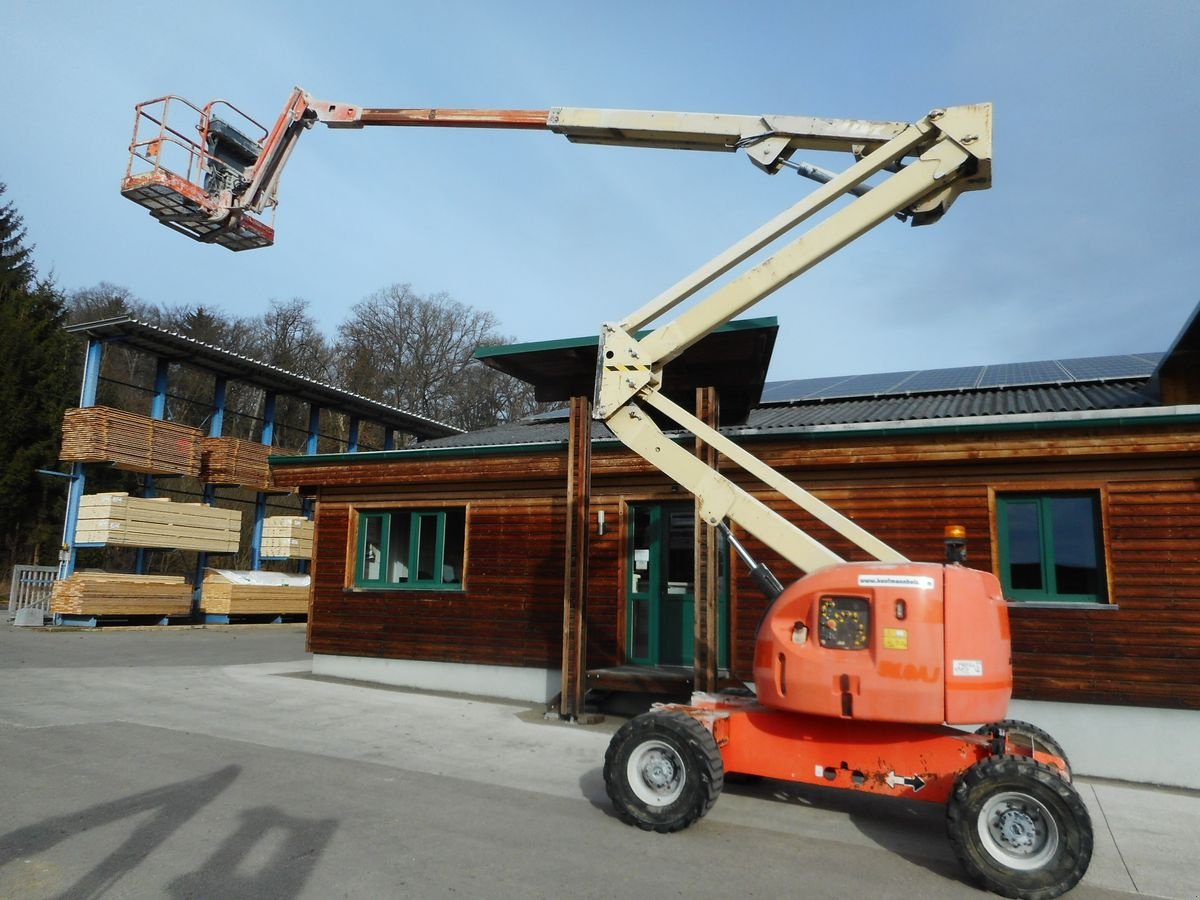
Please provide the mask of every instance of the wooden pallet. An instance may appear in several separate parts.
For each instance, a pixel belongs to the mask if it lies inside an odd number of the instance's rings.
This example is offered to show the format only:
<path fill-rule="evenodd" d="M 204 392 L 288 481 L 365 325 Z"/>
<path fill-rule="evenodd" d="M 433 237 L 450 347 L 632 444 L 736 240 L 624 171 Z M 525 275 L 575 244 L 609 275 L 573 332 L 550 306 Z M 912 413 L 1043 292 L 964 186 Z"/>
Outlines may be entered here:
<path fill-rule="evenodd" d="M 182 577 L 120 574 L 99 572 L 78 572 L 67 578 L 57 581 L 54 586 L 50 604 L 50 613 L 77 616 L 147 615 L 160 616 L 185 616 L 191 614 L 192 588 Z"/>
<path fill-rule="evenodd" d="M 66 409 L 63 420 L 63 443 L 59 459 L 72 462 L 110 463 L 119 469 L 148 474 L 172 474 L 198 476 L 200 472 L 202 432 L 198 429 L 163 420 L 102 406 Z"/>
<path fill-rule="evenodd" d="M 309 586 L 297 584 L 260 584 L 238 583 L 239 576 L 248 575 L 269 578 L 268 573 L 240 573 L 221 570 L 207 569 L 202 586 L 200 605 L 204 614 L 230 614 L 234 615 L 267 614 L 275 615 L 308 614 Z M 294 581 L 294 576 L 288 580 Z"/>
<path fill-rule="evenodd" d="M 91 543 L 122 546 L 180 549 L 220 553 L 237 551 L 240 542 L 241 512 L 195 503 L 181 503 L 162 498 L 147 499 L 131 497 L 125 493 L 104 493 L 84 496 L 80 504 L 79 517 L 74 539 L 76 543 Z"/>
<path fill-rule="evenodd" d="M 235 438 L 204 438 L 201 443 L 202 453 L 201 479 L 209 483 L 238 486 L 260 490 L 268 490 L 272 485 L 268 459 L 275 449 L 262 443 Z"/>

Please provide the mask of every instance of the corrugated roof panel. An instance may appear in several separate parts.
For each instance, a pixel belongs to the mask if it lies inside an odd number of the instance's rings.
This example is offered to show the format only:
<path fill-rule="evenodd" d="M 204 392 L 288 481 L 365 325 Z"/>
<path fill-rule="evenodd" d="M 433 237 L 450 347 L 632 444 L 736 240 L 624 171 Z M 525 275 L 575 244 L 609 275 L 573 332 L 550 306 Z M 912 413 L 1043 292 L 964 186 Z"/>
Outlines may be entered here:
<path fill-rule="evenodd" d="M 1147 407 L 1156 405 L 1156 401 L 1143 390 L 1144 381 L 1092 384 L 1074 384 L 952 393 L 853 399 L 760 407 L 752 412 L 746 427 L 759 428 L 793 428 L 820 425 L 841 425 L 919 420 L 1044 413 L 1060 413 Z"/>
<path fill-rule="evenodd" d="M 1145 408 L 1159 405 L 1145 389 L 1145 379 L 1120 382 L 1052 385 L 943 393 L 811 401 L 804 403 L 762 405 L 753 410 L 745 425 L 722 430 L 734 435 L 748 431 L 784 433 L 819 426 L 846 426 L 934 420 L 965 419 L 1027 414 L 1053 414 Z M 525 444 L 561 444 L 567 440 L 567 422 L 539 418 L 473 433 L 423 442 L 421 448 L 511 446 Z M 612 439 L 612 434 L 600 423 L 592 422 L 593 440 Z"/>

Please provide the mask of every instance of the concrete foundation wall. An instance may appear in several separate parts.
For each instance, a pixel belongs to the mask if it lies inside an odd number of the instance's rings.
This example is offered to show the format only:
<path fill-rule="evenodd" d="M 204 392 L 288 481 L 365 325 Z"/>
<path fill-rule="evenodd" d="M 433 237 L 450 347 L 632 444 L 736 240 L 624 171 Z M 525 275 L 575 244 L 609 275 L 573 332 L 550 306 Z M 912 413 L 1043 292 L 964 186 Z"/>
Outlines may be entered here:
<path fill-rule="evenodd" d="M 1194 748 L 1200 745 L 1200 712 L 1194 711 L 1016 700 L 1010 704 L 1010 717 L 1036 724 L 1057 739 L 1069 756 L 1073 771 L 1079 775 L 1119 779 L 1134 782 L 1200 789 L 1200 769 Z"/>
<path fill-rule="evenodd" d="M 561 670 L 541 669 L 380 658 L 313 654 L 313 674 L 366 681 L 429 690 L 473 694 L 534 703 L 544 703 L 558 694 L 561 688 Z"/>
<path fill-rule="evenodd" d="M 1030 722 L 1046 730 L 1062 744 L 1076 774 L 1200 790 L 1200 770 L 1190 749 L 1200 746 L 1200 712 L 1176 710 L 1017 700 L 1011 703 L 1009 717 Z M 545 703 L 557 694 L 561 686 L 561 671 L 556 670 L 316 654 L 313 658 L 313 674 L 437 691 L 475 694 L 530 703 Z"/>

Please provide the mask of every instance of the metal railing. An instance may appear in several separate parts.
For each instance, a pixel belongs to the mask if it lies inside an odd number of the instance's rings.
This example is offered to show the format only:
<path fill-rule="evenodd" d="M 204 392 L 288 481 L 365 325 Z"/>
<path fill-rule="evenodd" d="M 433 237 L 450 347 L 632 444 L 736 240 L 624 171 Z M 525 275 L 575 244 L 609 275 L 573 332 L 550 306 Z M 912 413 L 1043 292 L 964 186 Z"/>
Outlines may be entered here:
<path fill-rule="evenodd" d="M 37 608 L 49 616 L 49 610 L 52 588 L 58 577 L 58 568 L 45 566 L 24 566 L 18 565 L 13 568 L 8 608 L 9 613 L 26 608 Z"/>

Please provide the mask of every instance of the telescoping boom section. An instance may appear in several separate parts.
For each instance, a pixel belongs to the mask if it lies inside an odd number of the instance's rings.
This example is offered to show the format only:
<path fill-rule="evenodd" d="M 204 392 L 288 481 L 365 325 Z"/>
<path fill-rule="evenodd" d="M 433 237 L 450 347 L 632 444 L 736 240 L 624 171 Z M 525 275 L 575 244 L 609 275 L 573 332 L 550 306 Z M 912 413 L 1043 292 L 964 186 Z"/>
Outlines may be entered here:
<path fill-rule="evenodd" d="M 374 126 L 538 130 L 564 135 L 570 142 L 744 154 L 767 175 L 791 168 L 821 183 L 815 190 L 622 320 L 603 324 L 593 412 L 628 446 L 694 494 L 702 517 L 713 525 L 729 520 L 745 528 L 803 572 L 843 561 L 841 557 L 667 438 L 655 420 L 664 417 L 692 433 L 877 561 L 903 562 L 903 556 L 777 473 L 661 394 L 662 369 L 682 351 L 873 227 L 896 216 L 919 226 L 937 221 L 959 194 L 991 186 L 991 105 L 981 104 L 938 109 L 913 123 L 781 115 L 741 115 L 560 107 L 543 110 L 418 108 L 375 108 L 317 99 L 297 87 L 274 125 L 266 128 L 223 99 L 198 107 L 170 95 L 138 105 L 123 193 L 168 227 L 199 240 L 238 250 L 266 247 L 274 241 L 273 217 L 281 174 L 302 132 L 319 122 L 341 130 Z M 853 163 L 839 174 L 792 160 L 796 152 L 830 151 L 848 154 Z M 635 335 L 687 301 L 686 311 L 638 339 Z M 805 232 L 799 227 L 825 213 Z M 772 253 L 756 265 L 751 258 Z"/>

